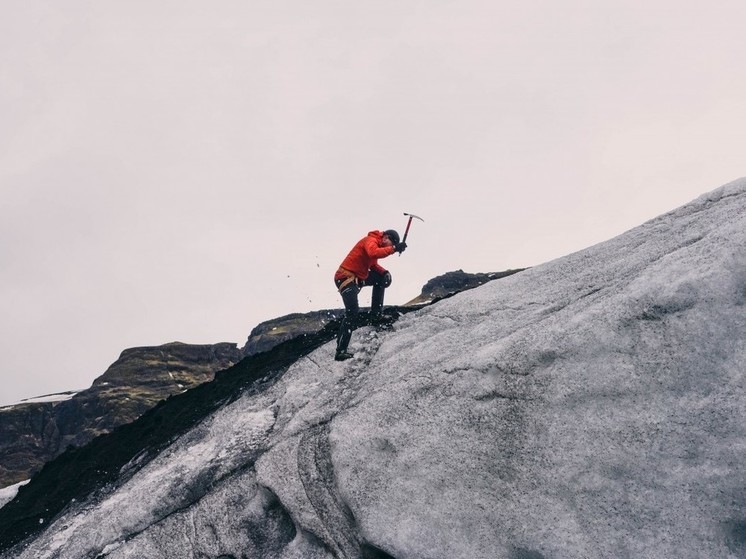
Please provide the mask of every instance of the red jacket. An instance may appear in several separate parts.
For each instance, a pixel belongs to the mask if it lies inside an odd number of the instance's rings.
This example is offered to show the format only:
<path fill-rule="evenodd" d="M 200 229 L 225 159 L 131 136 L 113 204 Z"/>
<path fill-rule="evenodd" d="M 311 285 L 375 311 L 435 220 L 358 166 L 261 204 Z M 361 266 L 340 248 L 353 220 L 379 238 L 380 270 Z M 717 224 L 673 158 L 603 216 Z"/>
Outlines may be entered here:
<path fill-rule="evenodd" d="M 387 257 L 395 252 L 394 246 L 383 246 L 383 232 L 375 230 L 370 232 L 356 244 L 347 256 L 342 262 L 341 267 L 355 274 L 359 279 L 364 280 L 367 278 L 371 269 L 381 274 L 385 274 L 386 270 L 378 264 L 378 259 Z M 338 271 L 335 275 L 335 279 L 343 278 L 346 275 Z"/>

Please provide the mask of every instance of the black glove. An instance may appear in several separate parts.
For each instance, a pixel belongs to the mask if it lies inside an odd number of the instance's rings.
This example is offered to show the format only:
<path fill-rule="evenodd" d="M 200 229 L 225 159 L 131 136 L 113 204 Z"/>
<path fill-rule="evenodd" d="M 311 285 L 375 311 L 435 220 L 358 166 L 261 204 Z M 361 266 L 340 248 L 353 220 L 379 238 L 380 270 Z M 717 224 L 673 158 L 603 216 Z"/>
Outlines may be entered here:
<path fill-rule="evenodd" d="M 401 253 L 407 248 L 407 244 L 404 242 L 399 242 L 394 245 L 395 249 L 395 252 Z"/>

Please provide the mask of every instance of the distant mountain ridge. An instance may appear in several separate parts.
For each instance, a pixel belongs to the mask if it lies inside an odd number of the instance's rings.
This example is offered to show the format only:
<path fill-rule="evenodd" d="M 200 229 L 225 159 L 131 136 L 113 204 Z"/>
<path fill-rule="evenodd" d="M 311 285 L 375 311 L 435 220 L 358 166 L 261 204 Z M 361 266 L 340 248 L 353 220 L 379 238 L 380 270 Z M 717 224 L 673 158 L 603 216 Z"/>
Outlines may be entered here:
<path fill-rule="evenodd" d="M 45 463 L 58 455 L 71 445 L 78 447 L 85 445 L 97 436 L 111 431 L 118 426 L 131 422 L 165 398 L 180 393 L 212 379 L 217 371 L 226 369 L 240 360 L 241 355 L 235 344 L 225 343 L 206 345 L 192 345 L 175 342 L 154 347 L 135 348 L 124 350 L 119 359 L 94 381 L 91 387 L 62 400 L 22 402 L 16 405 L 0 408 L 0 488 L 25 480 L 40 470 Z"/>
<path fill-rule="evenodd" d="M 199 345 L 174 342 L 156 346 L 125 349 L 120 356 L 88 389 L 68 394 L 62 399 L 39 398 L 0 408 L 0 488 L 26 480 L 70 446 L 81 447 L 99 435 L 111 432 L 116 427 L 132 422 L 160 401 L 213 379 L 216 372 L 229 368 L 245 358 L 270 350 L 279 344 L 301 335 L 315 334 L 342 316 L 344 310 L 333 309 L 291 314 L 260 323 L 251 332 L 243 348 L 239 349 L 235 343 L 224 342 L 215 344 Z M 470 274 L 459 270 L 436 277 L 427 282 L 419 296 L 406 305 L 420 305 L 482 284 L 487 281 L 515 273 L 511 271 L 491 274 Z"/>

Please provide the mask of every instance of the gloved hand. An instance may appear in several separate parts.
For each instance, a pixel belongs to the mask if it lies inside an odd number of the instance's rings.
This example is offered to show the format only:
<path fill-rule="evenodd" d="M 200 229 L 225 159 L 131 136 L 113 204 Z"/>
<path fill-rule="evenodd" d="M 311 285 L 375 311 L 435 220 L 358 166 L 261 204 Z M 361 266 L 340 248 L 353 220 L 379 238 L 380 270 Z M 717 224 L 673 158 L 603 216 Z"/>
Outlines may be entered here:
<path fill-rule="evenodd" d="M 392 282 L 392 277 L 390 273 L 391 272 L 386 271 L 383 277 L 382 287 L 386 288 L 390 286 Z"/>
<path fill-rule="evenodd" d="M 395 244 L 395 252 L 401 253 L 407 248 L 407 244 L 404 242 L 400 242 Z"/>

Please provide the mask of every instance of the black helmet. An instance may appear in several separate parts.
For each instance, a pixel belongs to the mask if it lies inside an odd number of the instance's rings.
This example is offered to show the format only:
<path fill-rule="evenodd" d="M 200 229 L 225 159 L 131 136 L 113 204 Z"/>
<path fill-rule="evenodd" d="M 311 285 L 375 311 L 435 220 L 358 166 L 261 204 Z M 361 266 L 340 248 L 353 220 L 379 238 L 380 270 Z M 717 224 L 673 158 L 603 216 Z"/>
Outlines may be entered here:
<path fill-rule="evenodd" d="M 388 230 L 384 231 L 384 233 L 392 242 L 395 245 L 399 243 L 400 242 L 400 238 L 398 233 L 394 230 Z"/>

